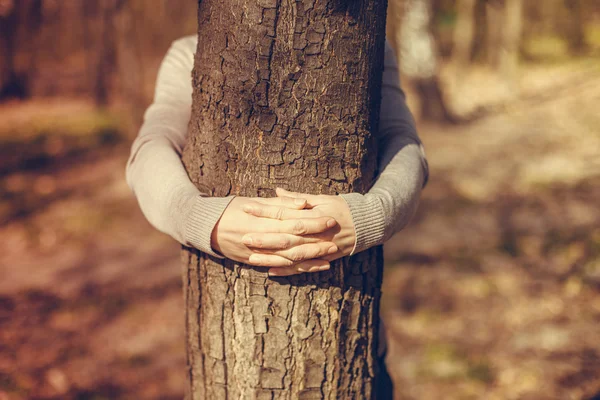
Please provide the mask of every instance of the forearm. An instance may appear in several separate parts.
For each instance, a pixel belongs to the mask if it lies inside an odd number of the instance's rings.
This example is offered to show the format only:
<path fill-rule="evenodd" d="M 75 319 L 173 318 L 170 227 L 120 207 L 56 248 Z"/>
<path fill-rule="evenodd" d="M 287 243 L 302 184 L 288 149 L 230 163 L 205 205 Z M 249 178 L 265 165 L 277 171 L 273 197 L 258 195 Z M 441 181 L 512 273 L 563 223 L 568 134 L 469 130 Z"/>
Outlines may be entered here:
<path fill-rule="evenodd" d="M 382 244 L 394 234 L 404 228 L 409 223 L 417 208 L 422 187 L 425 181 L 425 174 L 420 146 L 408 138 L 397 138 L 387 145 L 394 147 L 396 151 L 379 176 L 371 189 L 364 195 L 356 193 L 345 194 L 341 195 L 348 204 L 351 212 L 356 232 L 356 244 L 352 254 L 365 250 L 373 246 Z"/>
<path fill-rule="evenodd" d="M 414 119 L 406 104 L 405 96 L 400 86 L 399 75 L 394 53 L 390 46 L 386 44 L 385 64 L 382 87 L 382 99 L 379 129 L 376 133 L 379 146 L 378 163 L 379 174 L 371 189 L 364 195 L 354 193 L 342 195 L 348 204 L 352 215 L 356 233 L 356 244 L 353 253 L 359 252 L 373 246 L 381 244 L 409 223 L 416 210 L 421 190 L 428 178 L 428 167 L 422 145 L 417 133 Z"/>
<path fill-rule="evenodd" d="M 129 164 L 127 170 L 127 181 L 134 192 L 144 216 L 157 229 L 169 235 L 182 244 L 194 247 L 215 256 L 210 244 L 210 236 L 212 229 L 232 198 L 211 198 L 200 192 L 196 188 L 191 182 L 183 166 L 178 152 L 166 138 L 158 137 L 143 145 L 135 155 L 135 162 Z"/>
<path fill-rule="evenodd" d="M 213 228 L 232 198 L 212 198 L 206 193 L 199 192 L 190 180 L 180 158 L 186 139 L 191 110 L 191 72 L 193 65 L 193 56 L 196 45 L 196 37 L 188 37 L 177 41 L 173 44 L 162 63 L 158 76 L 154 101 L 145 114 L 144 122 L 137 137 L 132 146 L 131 155 L 127 165 L 127 182 L 134 192 L 143 213 L 150 223 L 159 230 L 170 235 L 179 242 L 216 256 L 212 249 L 210 239 Z"/>

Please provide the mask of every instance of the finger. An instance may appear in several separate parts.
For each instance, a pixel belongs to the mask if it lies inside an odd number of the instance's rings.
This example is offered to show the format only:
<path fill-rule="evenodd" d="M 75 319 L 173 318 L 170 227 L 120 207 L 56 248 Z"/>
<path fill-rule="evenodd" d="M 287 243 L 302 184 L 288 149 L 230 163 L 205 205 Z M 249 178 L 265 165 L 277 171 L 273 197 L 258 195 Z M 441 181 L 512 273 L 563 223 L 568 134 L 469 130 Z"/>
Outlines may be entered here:
<path fill-rule="evenodd" d="M 278 256 L 279 255 L 261 254 L 254 253 L 250 255 L 248 260 L 248 264 L 253 266 L 266 267 L 274 267 L 278 268 L 283 267 L 288 267 L 293 266 L 294 262 L 284 257 Z"/>
<path fill-rule="evenodd" d="M 264 231 L 265 232 L 286 233 L 296 235 L 306 235 L 320 233 L 332 228 L 337 225 L 337 221 L 331 217 L 320 217 L 318 218 L 311 218 L 295 219 L 279 221 L 272 221 L 278 223 L 275 226 L 275 231 L 269 229 Z M 262 229 L 272 228 L 264 226 Z"/>
<path fill-rule="evenodd" d="M 324 240 L 317 237 L 309 237 L 280 233 L 250 233 L 252 234 L 247 234 L 242 237 L 242 243 L 247 246 L 256 249 L 279 250 L 287 249 L 296 246 L 309 243 L 316 243 Z"/>
<path fill-rule="evenodd" d="M 257 202 L 249 202 L 243 206 L 243 211 L 254 216 L 258 217 L 282 220 L 308 218 L 314 218 L 320 216 L 316 211 L 306 210 L 299 210 L 291 209 L 281 206 L 261 204 Z"/>
<path fill-rule="evenodd" d="M 324 257 L 335 254 L 338 250 L 338 247 L 332 242 L 322 242 L 318 243 L 313 243 L 296 246 L 288 249 L 265 252 L 260 252 L 264 254 L 271 254 L 280 256 L 297 263 L 300 262 Z"/>
<path fill-rule="evenodd" d="M 268 271 L 269 276 L 274 277 L 280 277 L 294 275 L 304 273 L 311 273 L 325 271 L 330 269 L 330 265 L 328 261 L 318 260 L 309 260 L 298 264 L 291 267 L 277 268 L 273 268 Z"/>
<path fill-rule="evenodd" d="M 318 201 L 318 195 L 308 194 L 288 191 L 282 188 L 276 188 L 276 193 L 278 197 L 289 197 L 305 199 L 308 203 L 313 205 L 317 203 Z"/>
<path fill-rule="evenodd" d="M 263 198 L 253 198 L 253 200 L 262 204 L 275 205 L 279 205 L 286 208 L 299 210 L 305 208 L 307 203 L 306 199 L 294 197 L 286 196 L 279 196 L 281 197 Z"/>

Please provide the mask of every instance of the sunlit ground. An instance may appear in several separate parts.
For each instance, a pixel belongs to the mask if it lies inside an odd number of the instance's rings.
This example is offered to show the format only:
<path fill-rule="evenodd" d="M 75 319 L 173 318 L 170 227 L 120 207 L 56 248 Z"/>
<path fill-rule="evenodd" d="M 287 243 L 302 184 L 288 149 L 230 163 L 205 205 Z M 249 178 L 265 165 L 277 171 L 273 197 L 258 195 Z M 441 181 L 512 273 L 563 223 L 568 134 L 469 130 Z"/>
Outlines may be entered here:
<path fill-rule="evenodd" d="M 585 399 L 600 394 L 600 197 L 600 72 L 595 63 L 584 62 L 564 65 L 524 67 L 517 93 L 509 92 L 509 106 L 491 94 L 505 90 L 483 71 L 475 70 L 466 78 L 471 83 L 462 89 L 465 107 L 488 95 L 489 115 L 466 126 L 422 125 L 432 176 L 413 224 L 386 245 L 387 268 L 384 286 L 384 312 L 391 348 L 388 363 L 400 399 Z M 184 379 L 183 305 L 177 244 L 152 229 L 141 214 L 123 179 L 129 139 L 123 138 L 111 113 L 99 113 L 84 104 L 63 101 L 51 105 L 35 103 L 0 105 L 0 221 L 0 399 L 170 399 L 181 399 Z M 16 120 L 6 123 L 5 114 Z"/>
<path fill-rule="evenodd" d="M 541 95 L 515 102 L 502 113 L 465 126 L 425 126 L 422 130 L 430 160 L 432 179 L 424 194 L 420 210 L 411 228 L 396 236 L 386 247 L 385 314 L 393 349 L 389 363 L 401 399 L 586 399 L 600 394 L 600 324 L 600 161 L 597 156 L 600 149 L 600 82 L 598 74 L 586 70 L 587 80 L 575 75 L 562 82 L 563 90 L 549 89 Z M 533 69 L 528 76 L 530 82 L 543 82 L 540 69 Z"/>

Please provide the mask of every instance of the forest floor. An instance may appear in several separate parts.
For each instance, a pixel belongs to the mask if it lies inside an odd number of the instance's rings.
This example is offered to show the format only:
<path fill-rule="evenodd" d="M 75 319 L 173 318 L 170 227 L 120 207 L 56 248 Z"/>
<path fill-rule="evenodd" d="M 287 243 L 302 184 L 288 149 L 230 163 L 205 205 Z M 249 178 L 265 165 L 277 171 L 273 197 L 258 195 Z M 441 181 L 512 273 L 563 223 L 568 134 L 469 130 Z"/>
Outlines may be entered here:
<path fill-rule="evenodd" d="M 423 125 L 420 130 L 430 161 L 431 177 L 412 225 L 387 243 L 383 309 L 390 345 L 388 364 L 399 399 L 600 399 L 600 157 L 600 71 L 540 96 L 523 96 L 500 110 L 467 125 Z M 7 154 L 0 161 L 0 399 L 181 399 L 184 382 L 185 361 L 179 248 L 171 239 L 155 231 L 144 219 L 123 179 L 128 146 L 99 115 L 95 139 L 39 137 L 28 137 L 29 161 L 22 165 L 11 155 L 25 148 L 1 126 L 18 122 L 0 122 L 0 150 Z M 12 104 L 0 106 L 2 115 L 27 115 L 27 109 L 41 108 L 40 104 Z M 528 82 L 568 79 L 551 75 L 550 69 L 529 69 Z M 63 103 L 56 107 L 69 116 L 90 111 L 79 104 Z"/>

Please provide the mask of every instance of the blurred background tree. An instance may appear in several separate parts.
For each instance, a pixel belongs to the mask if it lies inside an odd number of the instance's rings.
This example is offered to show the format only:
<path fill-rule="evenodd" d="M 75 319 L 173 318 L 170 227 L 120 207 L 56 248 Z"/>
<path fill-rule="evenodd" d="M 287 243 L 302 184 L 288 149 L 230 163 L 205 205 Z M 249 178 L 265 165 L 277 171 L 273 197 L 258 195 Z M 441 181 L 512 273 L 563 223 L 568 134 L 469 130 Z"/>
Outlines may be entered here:
<path fill-rule="evenodd" d="M 461 122 L 482 114 L 478 111 L 490 105 L 477 102 L 464 109 L 461 90 L 464 78 L 472 69 L 489 68 L 491 81 L 499 80 L 504 89 L 517 94 L 518 64 L 524 62 L 544 63 L 565 60 L 573 56 L 598 54 L 598 0 L 550 0 L 542 2 L 528 2 L 520 0 L 397 0 L 390 2 L 388 13 L 388 37 L 398 51 L 402 73 L 419 101 L 414 106 L 419 117 L 425 120 Z"/>
<path fill-rule="evenodd" d="M 67 0 L 1 0 L 0 16 L 2 23 L 1 37 L 2 65 L 0 72 L 0 97 L 34 98 L 43 97 L 64 97 L 73 96 L 90 98 L 101 107 L 114 102 L 128 107 L 137 125 L 142 113 L 152 97 L 154 81 L 159 64 L 171 42 L 179 37 L 195 33 L 196 4 L 192 1 L 182 0 L 164 0 L 149 2 L 142 0 L 95 0 L 89 1 Z"/>

